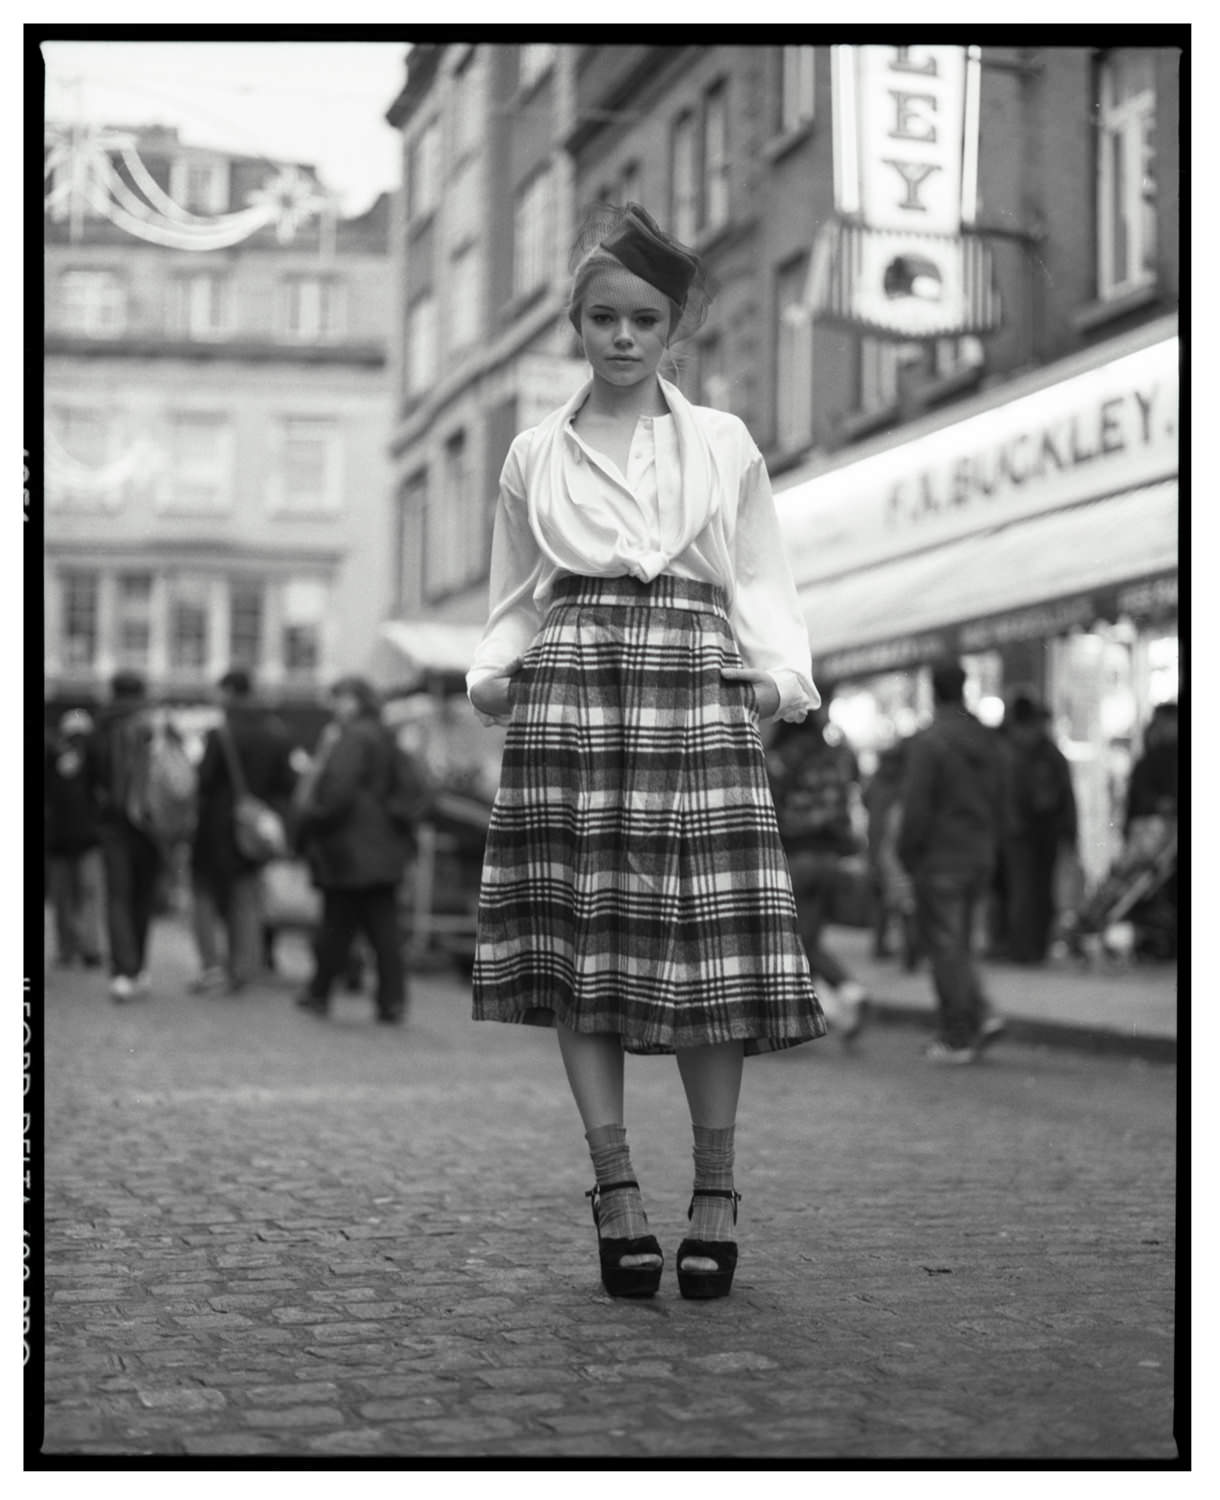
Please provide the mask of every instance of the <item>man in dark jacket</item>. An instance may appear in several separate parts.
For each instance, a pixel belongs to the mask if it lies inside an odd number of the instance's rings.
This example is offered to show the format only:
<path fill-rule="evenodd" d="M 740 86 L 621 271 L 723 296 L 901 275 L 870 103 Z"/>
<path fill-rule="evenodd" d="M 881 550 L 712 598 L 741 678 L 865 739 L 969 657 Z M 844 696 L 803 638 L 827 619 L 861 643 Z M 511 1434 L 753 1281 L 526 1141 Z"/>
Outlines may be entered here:
<path fill-rule="evenodd" d="M 316 970 L 306 991 L 297 999 L 302 1008 L 320 1015 L 327 1012 L 332 985 L 345 969 L 356 931 L 363 931 L 372 947 L 377 967 L 376 1011 L 378 1020 L 389 1023 L 401 1022 L 406 1008 L 406 977 L 398 920 L 397 893 L 412 846 L 410 792 L 399 784 L 400 767 L 392 737 L 380 719 L 380 706 L 372 687 L 361 677 L 345 677 L 331 689 L 335 720 L 326 729 L 298 800 L 299 840 L 323 898 L 323 914 L 315 948 Z"/>
<path fill-rule="evenodd" d="M 1054 917 L 1055 868 L 1058 860 L 1074 851 L 1077 837 L 1077 809 L 1068 761 L 1047 733 L 1048 712 L 1027 695 L 1021 693 L 1013 701 L 1008 724 L 1009 761 L 1008 808 L 1003 855 L 1006 869 L 1008 955 L 1015 964 L 1040 964 L 1046 960 Z"/>
<path fill-rule="evenodd" d="M 102 877 L 96 809 L 86 777 L 86 748 L 94 724 L 88 712 L 75 708 L 62 716 L 57 735 L 49 736 L 46 743 L 45 783 L 45 831 L 49 893 L 55 918 L 57 964 L 66 968 L 78 960 L 90 968 L 100 967 Z"/>
<path fill-rule="evenodd" d="M 285 727 L 255 702 L 251 675 L 243 669 L 231 669 L 217 684 L 224 713 L 223 725 L 208 732 L 198 776 L 198 820 L 191 851 L 194 930 L 202 970 L 191 986 L 194 993 L 238 992 L 258 975 L 263 964 L 260 865 L 244 857 L 238 847 L 235 830 L 235 808 L 238 796 L 231 765 L 235 763 L 243 793 L 260 799 L 286 820 L 295 779 L 290 759 L 292 746 Z M 219 930 L 225 936 L 223 963 Z"/>
<path fill-rule="evenodd" d="M 911 744 L 903 794 L 903 816 L 898 845 L 899 858 L 913 878 L 920 941 L 930 960 L 939 1010 L 939 1034 L 924 1052 L 930 1061 L 956 1063 L 973 1062 L 981 1046 L 998 1035 L 1003 1023 L 991 1016 L 972 954 L 975 917 L 989 885 L 1002 827 L 1005 784 L 1004 767 L 992 733 L 965 709 L 962 698 L 965 675 L 958 663 L 944 663 L 932 669 L 934 720 Z"/>
<path fill-rule="evenodd" d="M 145 822 L 148 767 L 152 732 L 143 677 L 133 671 L 119 671 L 111 681 L 112 702 L 100 712 L 97 727 L 86 748 L 86 779 L 96 812 L 106 890 L 105 907 L 111 971 L 110 994 L 118 1002 L 148 989 L 147 945 L 156 899 L 156 886 L 161 863 L 160 849 Z"/>

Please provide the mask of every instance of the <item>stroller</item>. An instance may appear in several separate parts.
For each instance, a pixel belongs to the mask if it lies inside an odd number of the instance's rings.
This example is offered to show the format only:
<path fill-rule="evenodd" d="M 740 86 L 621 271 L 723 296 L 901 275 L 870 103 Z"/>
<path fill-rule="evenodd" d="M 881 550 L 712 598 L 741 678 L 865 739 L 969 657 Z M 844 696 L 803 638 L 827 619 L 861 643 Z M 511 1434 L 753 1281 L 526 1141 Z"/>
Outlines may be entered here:
<path fill-rule="evenodd" d="M 1151 815 L 1132 819 L 1124 848 L 1102 881 L 1064 926 L 1069 948 L 1079 957 L 1098 947 L 1113 957 L 1126 945 L 1119 941 L 1125 930 L 1122 924 L 1129 924 L 1135 956 L 1157 959 L 1176 958 L 1177 912 L 1176 906 L 1177 818 Z"/>

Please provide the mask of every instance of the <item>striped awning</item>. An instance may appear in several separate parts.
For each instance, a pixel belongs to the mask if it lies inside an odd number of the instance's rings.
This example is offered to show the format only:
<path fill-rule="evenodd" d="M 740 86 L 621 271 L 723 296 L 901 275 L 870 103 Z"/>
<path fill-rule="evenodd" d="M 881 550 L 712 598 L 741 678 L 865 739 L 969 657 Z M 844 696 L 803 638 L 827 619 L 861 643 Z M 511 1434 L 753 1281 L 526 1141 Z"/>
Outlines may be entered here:
<path fill-rule="evenodd" d="M 914 231 L 879 230 L 850 220 L 834 219 L 820 231 L 812 260 L 810 299 L 815 316 L 829 322 L 839 322 L 875 336 L 906 340 L 984 334 L 996 330 L 1002 319 L 1001 300 L 990 247 L 979 233 L 967 232 L 954 236 L 922 235 Z M 938 320 L 929 304 L 921 303 L 919 320 L 913 325 L 903 309 L 920 298 L 877 299 L 876 273 L 880 266 L 919 257 L 921 253 L 947 270 L 942 317 Z"/>

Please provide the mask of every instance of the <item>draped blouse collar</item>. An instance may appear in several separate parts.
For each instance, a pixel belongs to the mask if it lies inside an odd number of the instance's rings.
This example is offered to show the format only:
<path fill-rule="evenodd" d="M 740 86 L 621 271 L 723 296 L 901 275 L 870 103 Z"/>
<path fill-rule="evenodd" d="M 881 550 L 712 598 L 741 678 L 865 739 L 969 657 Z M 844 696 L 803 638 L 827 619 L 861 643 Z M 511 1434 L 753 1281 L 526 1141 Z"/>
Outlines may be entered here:
<path fill-rule="evenodd" d="M 587 571 L 590 562 L 615 556 L 630 575 L 649 582 L 685 551 L 722 508 L 725 488 L 715 452 L 695 414 L 695 409 L 673 384 L 658 376 L 659 386 L 674 423 L 679 473 L 670 479 L 658 470 L 659 535 L 638 508 L 632 511 L 607 505 L 604 483 L 592 475 L 570 424 L 592 390 L 588 380 L 565 405 L 543 419 L 533 431 L 526 460 L 526 493 L 531 527 L 544 554 L 557 566 L 575 572 Z"/>

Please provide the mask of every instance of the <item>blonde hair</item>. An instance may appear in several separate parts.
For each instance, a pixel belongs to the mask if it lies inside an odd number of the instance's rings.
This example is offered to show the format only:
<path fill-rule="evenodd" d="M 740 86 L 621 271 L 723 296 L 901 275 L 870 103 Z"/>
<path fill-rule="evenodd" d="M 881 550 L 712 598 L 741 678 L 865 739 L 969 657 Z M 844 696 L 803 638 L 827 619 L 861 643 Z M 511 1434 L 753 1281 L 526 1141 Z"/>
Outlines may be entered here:
<path fill-rule="evenodd" d="M 587 252 L 576 266 L 569 294 L 567 310 L 569 319 L 579 336 L 581 331 L 581 308 L 590 284 L 598 273 L 609 270 L 635 275 L 616 256 L 597 245 Z M 669 325 L 667 331 L 667 340 L 673 336 L 682 316 L 683 309 L 669 298 L 665 297 L 669 312 Z"/>

